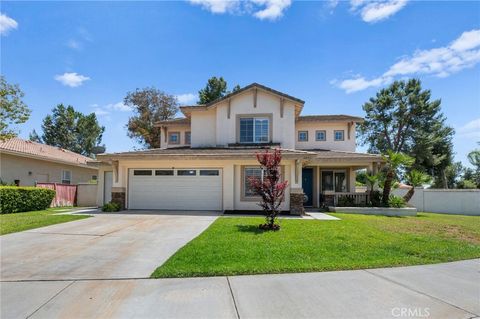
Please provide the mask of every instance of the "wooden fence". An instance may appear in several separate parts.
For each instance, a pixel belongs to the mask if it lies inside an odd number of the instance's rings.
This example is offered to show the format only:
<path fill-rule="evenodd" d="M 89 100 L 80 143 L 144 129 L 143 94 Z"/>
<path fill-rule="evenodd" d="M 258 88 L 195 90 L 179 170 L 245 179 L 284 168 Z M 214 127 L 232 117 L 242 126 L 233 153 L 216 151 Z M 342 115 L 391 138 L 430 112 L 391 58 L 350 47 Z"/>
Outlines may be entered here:
<path fill-rule="evenodd" d="M 55 197 L 52 201 L 51 207 L 73 206 L 76 204 L 77 192 L 77 185 L 64 184 L 56 183 L 37 183 L 36 186 L 38 187 L 52 189 L 56 191 Z"/>

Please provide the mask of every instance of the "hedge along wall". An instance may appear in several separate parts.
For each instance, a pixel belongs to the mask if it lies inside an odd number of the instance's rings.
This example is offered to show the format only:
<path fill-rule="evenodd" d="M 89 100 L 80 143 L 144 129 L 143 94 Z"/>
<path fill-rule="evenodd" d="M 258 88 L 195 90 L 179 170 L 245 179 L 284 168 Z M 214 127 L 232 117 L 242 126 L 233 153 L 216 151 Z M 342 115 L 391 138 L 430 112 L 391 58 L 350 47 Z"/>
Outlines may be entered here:
<path fill-rule="evenodd" d="M 14 213 L 39 210 L 43 210 L 50 207 L 52 201 L 55 196 L 55 191 L 50 189 L 31 187 L 1 186 L 0 187 L 0 214 Z"/>

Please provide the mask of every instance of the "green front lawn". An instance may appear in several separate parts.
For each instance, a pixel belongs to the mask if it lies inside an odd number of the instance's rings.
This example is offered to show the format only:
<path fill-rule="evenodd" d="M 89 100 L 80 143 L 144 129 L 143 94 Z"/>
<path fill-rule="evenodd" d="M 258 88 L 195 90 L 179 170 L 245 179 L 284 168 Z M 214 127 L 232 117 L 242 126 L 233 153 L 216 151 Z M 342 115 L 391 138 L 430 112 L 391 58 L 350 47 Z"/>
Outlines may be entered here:
<path fill-rule="evenodd" d="M 64 212 L 70 210 L 63 207 L 59 207 L 57 208 L 48 208 L 47 210 L 5 214 L 0 214 L 0 235 L 12 233 L 26 230 L 45 226 L 72 221 L 86 218 L 91 216 L 81 215 L 54 215 L 52 214 Z"/>
<path fill-rule="evenodd" d="M 256 227 L 263 222 L 263 218 L 251 217 L 221 217 L 200 235 L 182 248 L 152 274 L 153 278 L 166 277 L 211 276 L 224 275 L 297 272 L 340 270 L 425 264 L 453 261 L 480 257 L 480 217 L 462 216 L 420 213 L 418 217 L 406 217 L 402 218 L 344 214 L 333 214 L 343 220 L 335 221 L 280 219 L 281 230 L 277 232 L 263 232 Z"/>

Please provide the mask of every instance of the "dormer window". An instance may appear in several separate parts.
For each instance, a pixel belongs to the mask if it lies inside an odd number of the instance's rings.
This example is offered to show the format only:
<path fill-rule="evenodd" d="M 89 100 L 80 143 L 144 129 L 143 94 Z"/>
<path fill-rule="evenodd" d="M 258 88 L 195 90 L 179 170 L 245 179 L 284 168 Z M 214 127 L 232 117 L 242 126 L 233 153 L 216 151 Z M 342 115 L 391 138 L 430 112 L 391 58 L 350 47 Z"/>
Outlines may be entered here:
<path fill-rule="evenodd" d="M 242 117 L 239 121 L 239 143 L 266 143 L 270 142 L 270 119 L 267 117 Z"/>

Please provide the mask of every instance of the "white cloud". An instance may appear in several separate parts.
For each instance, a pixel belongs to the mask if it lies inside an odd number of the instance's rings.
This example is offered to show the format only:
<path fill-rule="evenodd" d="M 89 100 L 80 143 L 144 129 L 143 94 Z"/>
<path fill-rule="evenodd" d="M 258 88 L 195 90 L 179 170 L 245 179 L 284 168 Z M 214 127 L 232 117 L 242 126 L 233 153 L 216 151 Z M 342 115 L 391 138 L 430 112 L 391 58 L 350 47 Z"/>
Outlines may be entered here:
<path fill-rule="evenodd" d="M 53 78 L 66 86 L 73 87 L 77 87 L 82 85 L 84 81 L 90 80 L 90 78 L 89 77 L 78 74 L 74 72 L 69 73 L 67 72 L 63 74 L 54 76 L 56 77 Z"/>
<path fill-rule="evenodd" d="M 102 116 L 106 116 L 110 114 L 109 112 L 105 110 L 98 107 L 97 106 L 94 110 L 94 112 L 98 117 Z"/>
<path fill-rule="evenodd" d="M 124 104 L 123 102 L 120 102 L 116 103 L 108 104 L 104 107 L 110 110 L 120 111 L 123 112 L 127 112 L 132 110 L 132 107 L 129 106 Z"/>
<path fill-rule="evenodd" d="M 179 103 L 185 105 L 193 103 L 195 103 L 195 101 L 197 97 L 197 95 L 191 93 L 188 93 L 184 94 L 176 95 L 176 97 Z"/>
<path fill-rule="evenodd" d="M 470 138 L 476 140 L 476 141 L 480 140 L 480 118 L 477 118 L 456 129 L 457 134 L 462 137 L 466 138 Z"/>
<path fill-rule="evenodd" d="M 126 105 L 122 102 L 118 102 L 116 103 L 112 103 L 101 106 L 99 104 L 95 104 L 89 105 L 94 109 L 94 113 L 98 116 L 96 117 L 102 117 L 106 119 L 107 120 L 111 120 L 110 114 L 118 112 L 128 112 L 132 110 L 131 106 Z"/>
<path fill-rule="evenodd" d="M 473 30 L 465 32 L 449 46 L 454 50 L 457 51 L 463 51 L 473 49 L 479 46 L 480 46 L 480 30 Z"/>
<path fill-rule="evenodd" d="M 339 83 L 336 80 L 331 82 L 333 84 L 337 84 L 338 87 L 346 91 L 346 93 L 350 93 L 366 89 L 370 87 L 376 87 L 387 84 L 391 81 L 391 78 L 377 78 L 372 80 L 368 80 L 361 76 L 358 76 L 351 79 L 344 80 Z"/>
<path fill-rule="evenodd" d="M 283 16 L 283 12 L 291 5 L 291 0 L 253 0 L 252 2 L 260 6 L 264 6 L 265 8 L 258 11 L 253 14 L 256 17 L 261 20 L 275 20 L 280 18 Z"/>
<path fill-rule="evenodd" d="M 6 35 L 13 29 L 17 29 L 18 25 L 18 23 L 13 19 L 9 17 L 5 14 L 0 14 L 0 35 Z"/>
<path fill-rule="evenodd" d="M 189 2 L 195 5 L 199 5 L 203 8 L 213 13 L 221 14 L 224 13 L 230 13 L 239 5 L 239 1 L 233 0 L 235 1 L 223 0 L 190 0 Z"/>
<path fill-rule="evenodd" d="M 214 0 L 188 0 L 191 4 L 200 6 L 204 9 L 216 14 L 223 14 L 227 13 L 232 14 L 236 14 L 247 13 L 261 20 L 275 20 L 281 18 L 284 12 L 291 4 L 291 0 Z"/>
<path fill-rule="evenodd" d="M 66 42 L 67 47 L 68 47 L 75 50 L 81 50 L 83 48 L 83 44 L 81 42 L 74 39 L 71 39 Z"/>
<path fill-rule="evenodd" d="M 475 66 L 480 60 L 480 30 L 472 30 L 465 32 L 447 46 L 425 50 L 419 50 L 415 52 L 410 56 L 404 57 L 394 64 L 382 75 L 376 78 L 368 80 L 361 76 L 357 76 L 351 79 L 347 79 L 340 82 L 336 80 L 332 83 L 350 93 L 372 87 L 377 87 L 385 84 L 397 77 L 425 74 L 440 77 L 446 77 L 461 70 Z"/>
<path fill-rule="evenodd" d="M 363 21 L 370 23 L 375 23 L 386 19 L 392 16 L 398 12 L 407 4 L 408 0 L 373 0 L 369 1 L 365 0 L 350 0 L 350 7 L 351 11 L 361 16 Z"/>

